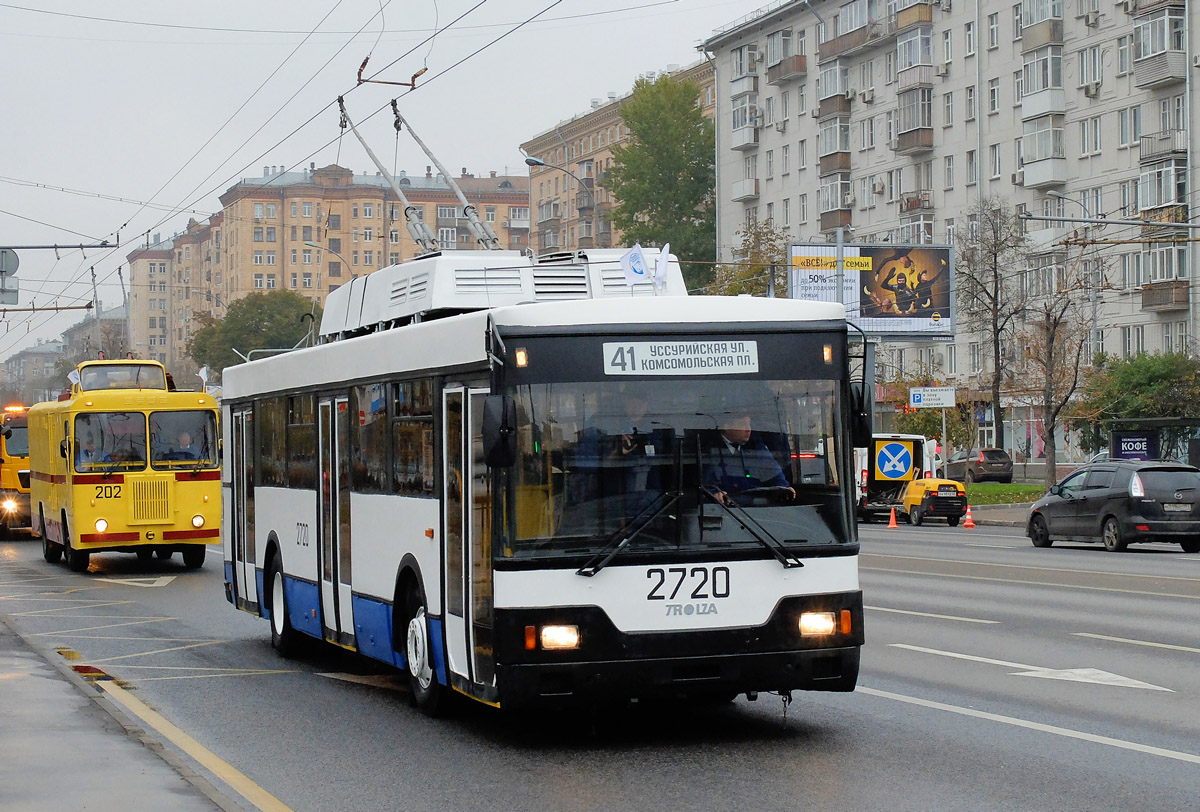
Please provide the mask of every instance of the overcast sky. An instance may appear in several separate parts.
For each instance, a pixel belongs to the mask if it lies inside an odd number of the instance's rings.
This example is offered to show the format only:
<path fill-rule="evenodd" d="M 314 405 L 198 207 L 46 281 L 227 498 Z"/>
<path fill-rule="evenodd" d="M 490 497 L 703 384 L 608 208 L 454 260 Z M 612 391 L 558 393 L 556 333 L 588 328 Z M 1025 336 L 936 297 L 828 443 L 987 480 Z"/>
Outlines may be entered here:
<path fill-rule="evenodd" d="M 398 95 L 403 114 L 451 173 L 526 173 L 519 144 L 590 107 L 590 99 L 628 92 L 638 75 L 700 60 L 696 46 L 713 32 L 766 4 L 765 0 L 241 0 L 209 0 L 203 4 L 146 0 L 0 0 L 0 246 L 115 242 L 119 230 L 121 249 L 20 250 L 20 307 L 83 303 L 91 299 L 90 269 L 94 268 L 105 308 L 120 304 L 117 269 L 148 232 L 166 237 L 219 210 L 218 195 L 241 177 L 261 176 L 264 166 L 302 167 L 338 163 L 360 172 L 376 169 L 349 131 L 339 140 L 336 96 L 345 94 L 348 111 L 388 168 L 422 174 L 429 161 L 405 132 L 397 139 L 387 106 Z M 57 315 L 8 313 L 0 326 L 0 360 L 38 340 L 54 338 L 83 315 L 76 310 Z M 377 84 L 356 85 L 356 71 L 370 53 L 366 76 L 402 82 L 427 66 L 415 89 Z"/>

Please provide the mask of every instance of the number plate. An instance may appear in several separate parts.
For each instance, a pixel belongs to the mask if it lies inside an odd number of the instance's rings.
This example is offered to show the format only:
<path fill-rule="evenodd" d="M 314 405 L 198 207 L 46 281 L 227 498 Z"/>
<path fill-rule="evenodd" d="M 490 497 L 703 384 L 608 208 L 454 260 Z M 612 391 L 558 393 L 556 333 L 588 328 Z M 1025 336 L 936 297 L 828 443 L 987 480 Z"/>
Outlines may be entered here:
<path fill-rule="evenodd" d="M 1164 512 L 1191 512 L 1193 507 L 1191 503 L 1165 503 L 1162 505 Z"/>
<path fill-rule="evenodd" d="M 950 486 L 939 486 L 938 491 L 938 496 L 957 496 L 958 492 L 957 488 Z"/>

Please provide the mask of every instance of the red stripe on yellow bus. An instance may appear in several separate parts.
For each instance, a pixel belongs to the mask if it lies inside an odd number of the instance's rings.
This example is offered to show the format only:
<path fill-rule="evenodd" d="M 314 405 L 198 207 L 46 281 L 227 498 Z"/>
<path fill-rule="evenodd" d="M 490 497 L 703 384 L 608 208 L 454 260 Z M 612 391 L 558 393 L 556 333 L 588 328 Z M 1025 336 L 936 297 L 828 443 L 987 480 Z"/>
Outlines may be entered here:
<path fill-rule="evenodd" d="M 176 472 L 175 477 L 177 481 L 217 480 L 220 479 L 220 470 L 208 470 L 206 471 L 184 472 Z"/>
<path fill-rule="evenodd" d="M 65 480 L 65 476 L 46 473 L 39 471 L 31 471 L 30 478 L 55 484 L 62 484 Z"/>
<path fill-rule="evenodd" d="M 137 532 L 126 532 L 122 533 L 84 533 L 80 534 L 80 541 L 84 543 L 102 543 L 106 542 L 111 543 L 119 542 L 138 541 L 141 535 Z"/>
<path fill-rule="evenodd" d="M 162 535 L 164 540 L 181 540 L 188 539 L 217 538 L 219 535 L 219 528 L 213 528 L 211 529 L 183 530 L 179 531 L 164 531 Z"/>
<path fill-rule="evenodd" d="M 77 474 L 72 481 L 76 484 L 121 484 L 124 480 L 124 474 Z"/>

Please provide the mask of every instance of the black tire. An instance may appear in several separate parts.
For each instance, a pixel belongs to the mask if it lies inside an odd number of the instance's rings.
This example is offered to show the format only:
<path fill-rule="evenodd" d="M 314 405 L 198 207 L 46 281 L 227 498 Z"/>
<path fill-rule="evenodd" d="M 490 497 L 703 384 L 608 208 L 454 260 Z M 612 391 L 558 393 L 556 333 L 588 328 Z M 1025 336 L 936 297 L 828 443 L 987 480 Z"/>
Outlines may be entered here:
<path fill-rule="evenodd" d="M 271 645 L 281 656 L 289 658 L 297 655 L 300 645 L 299 633 L 294 630 L 290 621 L 280 558 L 275 554 L 268 567 L 266 583 L 270 591 L 270 598 Z"/>
<path fill-rule="evenodd" d="M 1128 542 L 1123 538 L 1119 524 L 1116 519 L 1111 516 L 1105 519 L 1102 529 L 1102 540 L 1106 549 L 1110 552 L 1123 552 L 1127 547 Z"/>
<path fill-rule="evenodd" d="M 965 482 L 968 484 L 973 484 L 976 480 L 976 475 L 972 470 L 968 468 L 965 475 Z"/>
<path fill-rule="evenodd" d="M 922 524 L 924 517 L 924 512 L 920 506 L 916 506 L 909 512 L 909 520 L 912 525 L 919 526 Z"/>
<path fill-rule="evenodd" d="M 1003 484 L 1011 484 L 1013 480 L 1012 476 L 1010 475 L 1000 479 L 998 481 Z"/>
<path fill-rule="evenodd" d="M 69 532 L 67 518 L 64 510 L 62 517 L 63 537 L 63 547 L 65 551 L 68 567 L 75 572 L 86 572 L 90 563 L 90 555 L 88 551 L 73 549 L 70 544 Z"/>
<path fill-rule="evenodd" d="M 446 691 L 439 683 L 433 671 L 432 647 L 424 602 L 416 587 L 411 587 L 406 595 L 405 604 L 405 657 L 412 703 L 422 712 L 430 716 L 438 716 L 442 713 Z"/>
<path fill-rule="evenodd" d="M 153 548 L 145 547 L 138 547 L 135 552 L 138 560 L 143 563 L 151 561 L 154 556 L 154 552 Z"/>
<path fill-rule="evenodd" d="M 203 566 L 206 554 L 206 548 L 202 545 L 190 545 L 183 548 L 182 553 L 183 562 L 188 569 L 197 569 Z"/>
<path fill-rule="evenodd" d="M 1195 538 L 1193 539 L 1184 540 L 1179 543 L 1183 551 L 1183 552 L 1192 554 L 1196 553 L 1200 553 L 1200 538 Z"/>
<path fill-rule="evenodd" d="M 960 517 L 956 516 L 947 517 L 947 523 L 949 527 L 954 527 L 959 525 L 960 521 Z"/>
<path fill-rule="evenodd" d="M 155 553 L 160 560 L 168 560 L 172 558 L 173 554 L 173 550 L 166 548 L 156 548 Z"/>
<path fill-rule="evenodd" d="M 1040 548 L 1048 548 L 1054 543 L 1049 534 L 1048 527 L 1044 517 L 1040 515 L 1036 515 L 1031 519 L 1029 527 L 1029 535 L 1034 546 Z"/>

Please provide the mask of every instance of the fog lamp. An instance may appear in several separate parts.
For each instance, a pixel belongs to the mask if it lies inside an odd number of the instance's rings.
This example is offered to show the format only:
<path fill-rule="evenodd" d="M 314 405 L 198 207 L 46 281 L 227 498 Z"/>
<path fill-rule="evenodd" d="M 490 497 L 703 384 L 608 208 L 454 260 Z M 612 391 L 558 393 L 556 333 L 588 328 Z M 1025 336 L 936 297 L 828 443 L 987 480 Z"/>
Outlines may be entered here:
<path fill-rule="evenodd" d="M 834 634 L 836 627 L 835 614 L 831 612 L 803 612 L 799 620 L 799 629 L 802 637 L 824 636 Z"/>
<path fill-rule="evenodd" d="M 195 528 L 200 528 L 204 526 L 205 520 L 202 515 L 198 514 L 192 517 L 192 523 Z"/>
<path fill-rule="evenodd" d="M 94 525 L 96 532 L 101 533 L 105 533 L 108 527 L 108 523 L 106 519 L 102 518 L 97 518 Z"/>
<path fill-rule="evenodd" d="M 542 627 L 540 632 L 541 648 L 548 650 L 554 650 L 577 649 L 580 644 L 580 636 L 578 626 L 572 625 L 551 625 Z"/>

